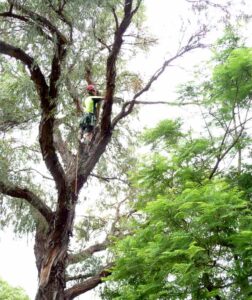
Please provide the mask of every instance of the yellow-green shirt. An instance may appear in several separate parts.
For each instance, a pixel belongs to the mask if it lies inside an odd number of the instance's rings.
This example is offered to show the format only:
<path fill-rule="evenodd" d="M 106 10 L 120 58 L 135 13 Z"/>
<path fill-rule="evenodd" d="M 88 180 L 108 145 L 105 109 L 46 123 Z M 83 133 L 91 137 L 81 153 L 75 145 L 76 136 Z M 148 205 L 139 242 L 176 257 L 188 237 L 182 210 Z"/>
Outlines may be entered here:
<path fill-rule="evenodd" d="M 95 112 L 97 103 L 99 102 L 104 98 L 100 96 L 90 96 L 86 98 L 83 103 L 83 106 L 86 113 L 92 113 L 94 114 Z"/>

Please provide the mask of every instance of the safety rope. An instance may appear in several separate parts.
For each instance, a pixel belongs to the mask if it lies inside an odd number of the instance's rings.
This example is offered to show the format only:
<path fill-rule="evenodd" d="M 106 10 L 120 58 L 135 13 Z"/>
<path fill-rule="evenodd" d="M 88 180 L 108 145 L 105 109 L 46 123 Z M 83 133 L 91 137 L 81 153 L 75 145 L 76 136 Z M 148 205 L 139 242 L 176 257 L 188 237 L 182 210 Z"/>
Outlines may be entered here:
<path fill-rule="evenodd" d="M 76 161 L 76 165 L 75 180 L 75 196 L 77 196 L 78 181 L 78 165 L 79 161 L 78 163 L 79 157 L 79 149 L 77 150 Z"/>

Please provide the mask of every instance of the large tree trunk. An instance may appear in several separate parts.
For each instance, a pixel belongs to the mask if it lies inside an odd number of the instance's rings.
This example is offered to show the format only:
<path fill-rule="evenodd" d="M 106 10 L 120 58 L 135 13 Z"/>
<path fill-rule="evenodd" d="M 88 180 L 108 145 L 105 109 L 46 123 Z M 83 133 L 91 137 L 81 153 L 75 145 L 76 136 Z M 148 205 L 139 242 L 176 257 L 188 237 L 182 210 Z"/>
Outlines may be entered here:
<path fill-rule="evenodd" d="M 57 265 L 52 267 L 48 283 L 45 288 L 39 288 L 36 295 L 35 300 L 64 300 L 65 279 L 65 263 L 64 261 L 60 261 L 56 264 Z"/>
<path fill-rule="evenodd" d="M 68 243 L 66 240 L 65 243 L 67 242 L 67 245 L 64 245 L 65 252 L 57 262 L 56 264 L 51 267 L 50 271 L 50 275 L 46 286 L 42 287 L 39 285 L 35 300 L 64 300 L 64 290 L 66 285 L 65 280 L 66 259 L 67 255 L 66 251 Z M 44 233 L 39 230 L 37 230 L 36 234 L 34 250 L 36 259 L 36 263 L 38 271 L 39 277 L 39 283 L 40 281 L 41 273 L 44 263 L 45 265 L 45 259 L 50 261 L 53 257 L 47 257 L 44 253 L 50 253 L 50 247 L 51 243 L 50 239 L 50 235 Z"/>
<path fill-rule="evenodd" d="M 65 278 L 65 265 L 66 255 L 64 255 L 61 260 L 58 261 L 56 265 L 52 267 L 47 285 L 43 288 L 39 287 L 36 295 L 35 300 L 64 300 Z M 43 265 L 43 260 L 45 259 L 45 255 L 48 251 L 49 243 L 49 235 L 45 232 L 43 232 L 39 229 L 37 229 L 35 240 L 34 253 L 35 253 L 36 261 L 39 277 L 41 273 L 41 269 Z"/>
<path fill-rule="evenodd" d="M 69 208 L 65 210 L 63 215 L 59 218 L 57 212 L 55 214 L 55 218 L 46 231 L 38 228 L 36 232 L 34 251 L 35 255 L 37 268 L 39 276 L 39 284 L 37 294 L 35 300 L 61 300 L 65 299 L 64 292 L 66 286 L 65 273 L 66 268 L 67 252 L 73 225 L 75 206 L 73 203 Z M 56 220 L 61 219 L 61 222 Z"/>

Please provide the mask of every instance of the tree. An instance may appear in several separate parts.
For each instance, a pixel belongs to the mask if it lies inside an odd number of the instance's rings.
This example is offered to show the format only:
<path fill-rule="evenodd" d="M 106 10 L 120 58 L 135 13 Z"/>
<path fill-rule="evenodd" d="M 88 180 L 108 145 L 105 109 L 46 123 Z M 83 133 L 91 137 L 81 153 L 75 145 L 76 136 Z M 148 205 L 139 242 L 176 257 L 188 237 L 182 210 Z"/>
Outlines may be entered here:
<path fill-rule="evenodd" d="M 119 240 L 114 248 L 116 260 L 108 286 L 103 298 L 111 299 L 250 299 L 252 290 L 251 280 L 251 164 L 249 151 L 251 144 L 249 133 L 251 114 L 251 49 L 240 44 L 236 36 L 230 32 L 230 27 L 225 36 L 216 44 L 217 50 L 212 63 L 213 67 L 211 76 L 195 82 L 196 86 L 191 82 L 182 88 L 183 99 L 196 102 L 200 105 L 205 124 L 205 131 L 199 136 L 182 130 L 181 120 L 163 120 L 156 128 L 147 130 L 143 136 L 143 140 L 152 147 L 152 155 L 141 160 L 132 176 L 132 182 L 136 189 L 137 197 L 132 204 L 136 214 L 128 225 L 131 235 Z"/>
<path fill-rule="evenodd" d="M 142 84 L 137 75 L 125 72 L 125 56 L 129 57 L 129 47 L 140 45 L 143 49 L 153 42 L 141 32 L 142 24 L 141 0 L 105 1 L 17 1 L 7 0 L 0 3 L 1 33 L 0 47 L 1 59 L 1 111 L 1 120 L 0 125 L 2 133 L 0 164 L 1 168 L 0 191 L 3 196 L 3 215 L 1 226 L 13 221 L 15 230 L 20 233 L 35 232 L 35 255 L 39 278 L 39 285 L 36 299 L 72 299 L 98 285 L 104 277 L 109 274 L 108 265 L 102 261 L 90 271 L 90 261 L 93 254 L 106 249 L 108 242 L 108 236 L 103 242 L 92 244 L 74 254 L 69 252 L 70 238 L 73 234 L 76 208 L 81 191 L 90 176 L 95 176 L 92 172 L 97 165 L 101 157 L 116 136 L 117 125 L 131 114 L 141 95 L 146 92 L 172 62 L 186 53 L 201 46 L 200 40 L 205 35 L 205 28 L 202 28 L 188 39 L 173 56 L 165 60 L 163 64 L 146 83 Z M 91 144 L 77 143 L 76 113 L 80 110 L 81 87 L 84 83 L 84 78 L 87 83 L 95 83 L 100 89 L 104 89 L 105 100 L 102 107 L 100 123 L 95 130 Z M 131 88 L 129 101 L 123 101 L 117 108 L 113 102 L 115 93 L 123 90 L 124 86 L 118 84 L 122 81 Z M 82 274 L 71 276 L 66 274 L 67 267 L 78 263 L 83 260 Z M 81 232 L 87 232 L 91 221 L 89 217 L 82 222 Z M 40 166 L 43 162 L 49 174 L 38 171 L 34 166 Z M 112 232 L 119 217 L 117 212 L 114 219 L 110 222 Z M 32 137 L 38 128 L 38 140 L 33 143 Z M 102 223 L 97 224 L 98 217 L 92 225 L 101 228 L 106 226 Z M 34 172 L 44 175 L 42 180 L 37 180 Z M 96 176 L 106 180 L 112 179 L 105 176 Z M 19 140 L 16 135 L 21 134 L 23 139 Z M 75 282 L 66 287 L 67 282 Z M 26 140 L 25 133 L 30 137 Z"/>
<path fill-rule="evenodd" d="M 26 296 L 24 292 L 21 288 L 11 287 L 8 283 L 1 279 L 0 282 L 0 299 L 3 300 L 29 300 L 28 296 Z"/>

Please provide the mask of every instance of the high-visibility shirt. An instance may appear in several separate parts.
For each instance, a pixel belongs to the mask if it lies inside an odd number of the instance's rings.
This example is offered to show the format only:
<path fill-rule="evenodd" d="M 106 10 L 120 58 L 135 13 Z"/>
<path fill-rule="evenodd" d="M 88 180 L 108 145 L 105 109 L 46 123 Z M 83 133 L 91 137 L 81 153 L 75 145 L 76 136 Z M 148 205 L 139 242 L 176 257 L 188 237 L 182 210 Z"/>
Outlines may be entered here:
<path fill-rule="evenodd" d="M 86 98 L 83 103 L 84 109 L 86 113 L 91 113 L 95 114 L 97 102 L 98 103 L 104 98 L 100 96 L 90 96 Z"/>

